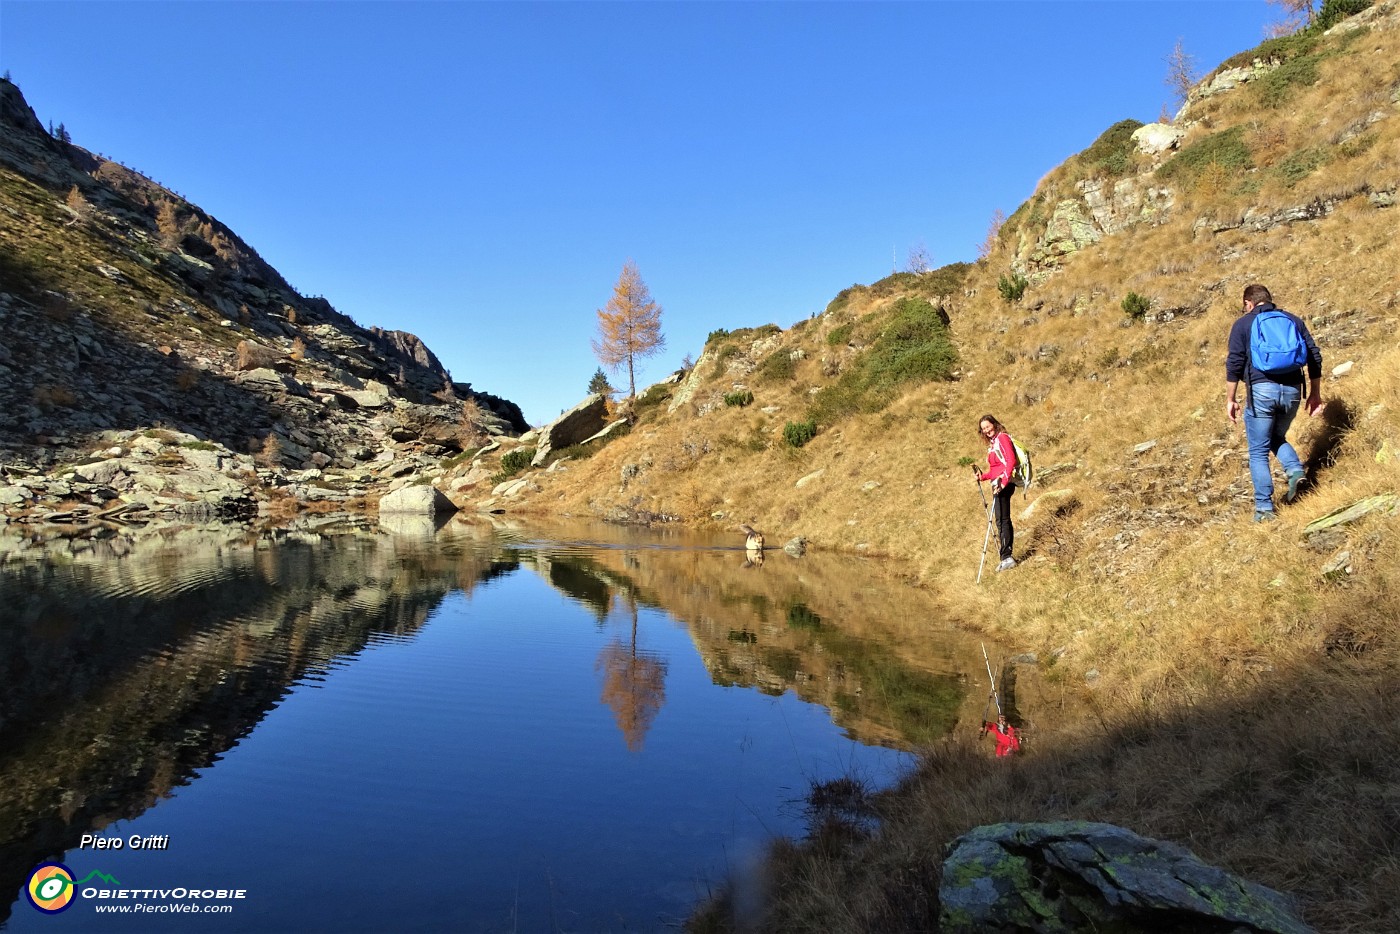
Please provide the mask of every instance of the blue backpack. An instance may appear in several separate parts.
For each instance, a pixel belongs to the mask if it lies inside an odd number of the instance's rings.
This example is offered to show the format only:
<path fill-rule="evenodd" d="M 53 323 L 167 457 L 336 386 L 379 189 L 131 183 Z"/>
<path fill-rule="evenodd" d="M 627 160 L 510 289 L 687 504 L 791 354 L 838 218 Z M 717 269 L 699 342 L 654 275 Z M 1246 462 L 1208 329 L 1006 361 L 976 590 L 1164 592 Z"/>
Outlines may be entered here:
<path fill-rule="evenodd" d="M 1281 374 L 1296 371 L 1304 365 L 1307 359 L 1307 348 L 1297 324 L 1292 317 L 1275 308 L 1256 314 L 1250 328 L 1250 355 L 1252 368 L 1260 372 Z"/>

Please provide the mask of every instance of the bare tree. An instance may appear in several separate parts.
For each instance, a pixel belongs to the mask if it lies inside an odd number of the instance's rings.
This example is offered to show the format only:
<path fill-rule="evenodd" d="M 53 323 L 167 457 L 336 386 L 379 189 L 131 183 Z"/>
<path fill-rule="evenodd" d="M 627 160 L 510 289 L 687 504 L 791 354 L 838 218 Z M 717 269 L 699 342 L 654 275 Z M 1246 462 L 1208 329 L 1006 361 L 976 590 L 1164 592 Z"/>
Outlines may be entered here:
<path fill-rule="evenodd" d="M 1195 57 L 1186 51 L 1182 39 L 1178 38 L 1171 53 L 1165 58 L 1168 68 L 1165 82 L 1178 98 L 1179 103 L 1184 104 L 1191 89 L 1199 79 L 1200 75 L 1197 69 Z"/>
<path fill-rule="evenodd" d="M 1271 5 L 1280 7 L 1286 16 L 1282 21 L 1270 24 L 1265 31 L 1273 37 L 1291 34 L 1311 24 L 1315 14 L 1315 0 L 1266 0 Z"/>
<path fill-rule="evenodd" d="M 1006 220 L 1006 216 L 1002 210 L 998 208 L 993 212 L 985 239 L 978 249 L 978 259 L 986 259 L 995 249 L 999 239 L 1000 231 Z"/>
<path fill-rule="evenodd" d="M 906 266 L 906 270 L 917 275 L 922 275 L 932 271 L 933 267 L 932 257 L 922 239 L 910 249 Z"/>
<path fill-rule="evenodd" d="M 662 309 L 653 300 L 634 262 L 629 259 L 624 266 L 611 298 L 605 308 L 598 310 L 599 337 L 592 341 L 592 348 L 599 361 L 614 371 L 626 365 L 629 379 L 628 399 L 635 399 L 635 360 L 658 354 L 666 345 L 660 326 Z"/>

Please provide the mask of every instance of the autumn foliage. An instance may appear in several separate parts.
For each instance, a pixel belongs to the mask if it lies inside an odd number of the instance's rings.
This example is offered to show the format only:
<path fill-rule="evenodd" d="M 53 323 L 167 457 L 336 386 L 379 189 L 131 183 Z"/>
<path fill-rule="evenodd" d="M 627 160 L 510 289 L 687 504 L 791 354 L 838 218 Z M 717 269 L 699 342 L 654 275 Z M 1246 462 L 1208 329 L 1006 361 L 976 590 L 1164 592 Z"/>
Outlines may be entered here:
<path fill-rule="evenodd" d="M 655 303 L 634 262 L 627 260 L 607 305 L 598 311 L 599 336 L 592 341 L 592 349 L 602 364 L 615 371 L 625 366 L 628 374 L 628 396 L 635 399 L 635 363 L 637 359 L 652 356 L 664 349 L 665 340 L 661 330 L 661 307 Z"/>

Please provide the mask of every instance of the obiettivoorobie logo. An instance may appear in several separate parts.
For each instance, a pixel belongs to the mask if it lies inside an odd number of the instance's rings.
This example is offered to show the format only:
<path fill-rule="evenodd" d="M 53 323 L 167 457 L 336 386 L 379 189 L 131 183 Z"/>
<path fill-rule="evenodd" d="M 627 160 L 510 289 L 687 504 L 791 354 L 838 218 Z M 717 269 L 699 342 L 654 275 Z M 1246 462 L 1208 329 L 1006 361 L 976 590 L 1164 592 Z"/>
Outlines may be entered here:
<path fill-rule="evenodd" d="M 70 907 L 76 897 L 78 887 L 98 877 L 112 885 L 120 884 L 115 879 L 95 870 L 82 880 L 75 882 L 72 871 L 62 863 L 44 863 L 33 870 L 25 888 L 27 898 L 35 909 L 46 914 L 56 914 Z"/>

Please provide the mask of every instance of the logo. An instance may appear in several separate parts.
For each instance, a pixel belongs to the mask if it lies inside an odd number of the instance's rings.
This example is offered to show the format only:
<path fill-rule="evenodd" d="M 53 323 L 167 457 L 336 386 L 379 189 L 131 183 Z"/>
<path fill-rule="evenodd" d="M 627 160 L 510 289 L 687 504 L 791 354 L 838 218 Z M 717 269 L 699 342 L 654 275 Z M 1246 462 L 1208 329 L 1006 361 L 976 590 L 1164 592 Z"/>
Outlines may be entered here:
<path fill-rule="evenodd" d="M 69 868 L 59 863 L 45 863 L 36 868 L 31 874 L 25 890 L 29 902 L 39 911 L 48 914 L 56 914 L 70 907 L 75 897 L 75 885 L 73 875 Z"/>
<path fill-rule="evenodd" d="M 94 871 L 82 880 L 75 882 L 72 872 L 68 867 L 60 863 L 43 863 L 33 871 L 25 887 L 26 898 L 35 909 L 46 914 L 56 914 L 67 909 L 76 899 L 78 888 L 97 878 L 112 884 L 118 884 L 116 879 L 99 871 Z"/>

